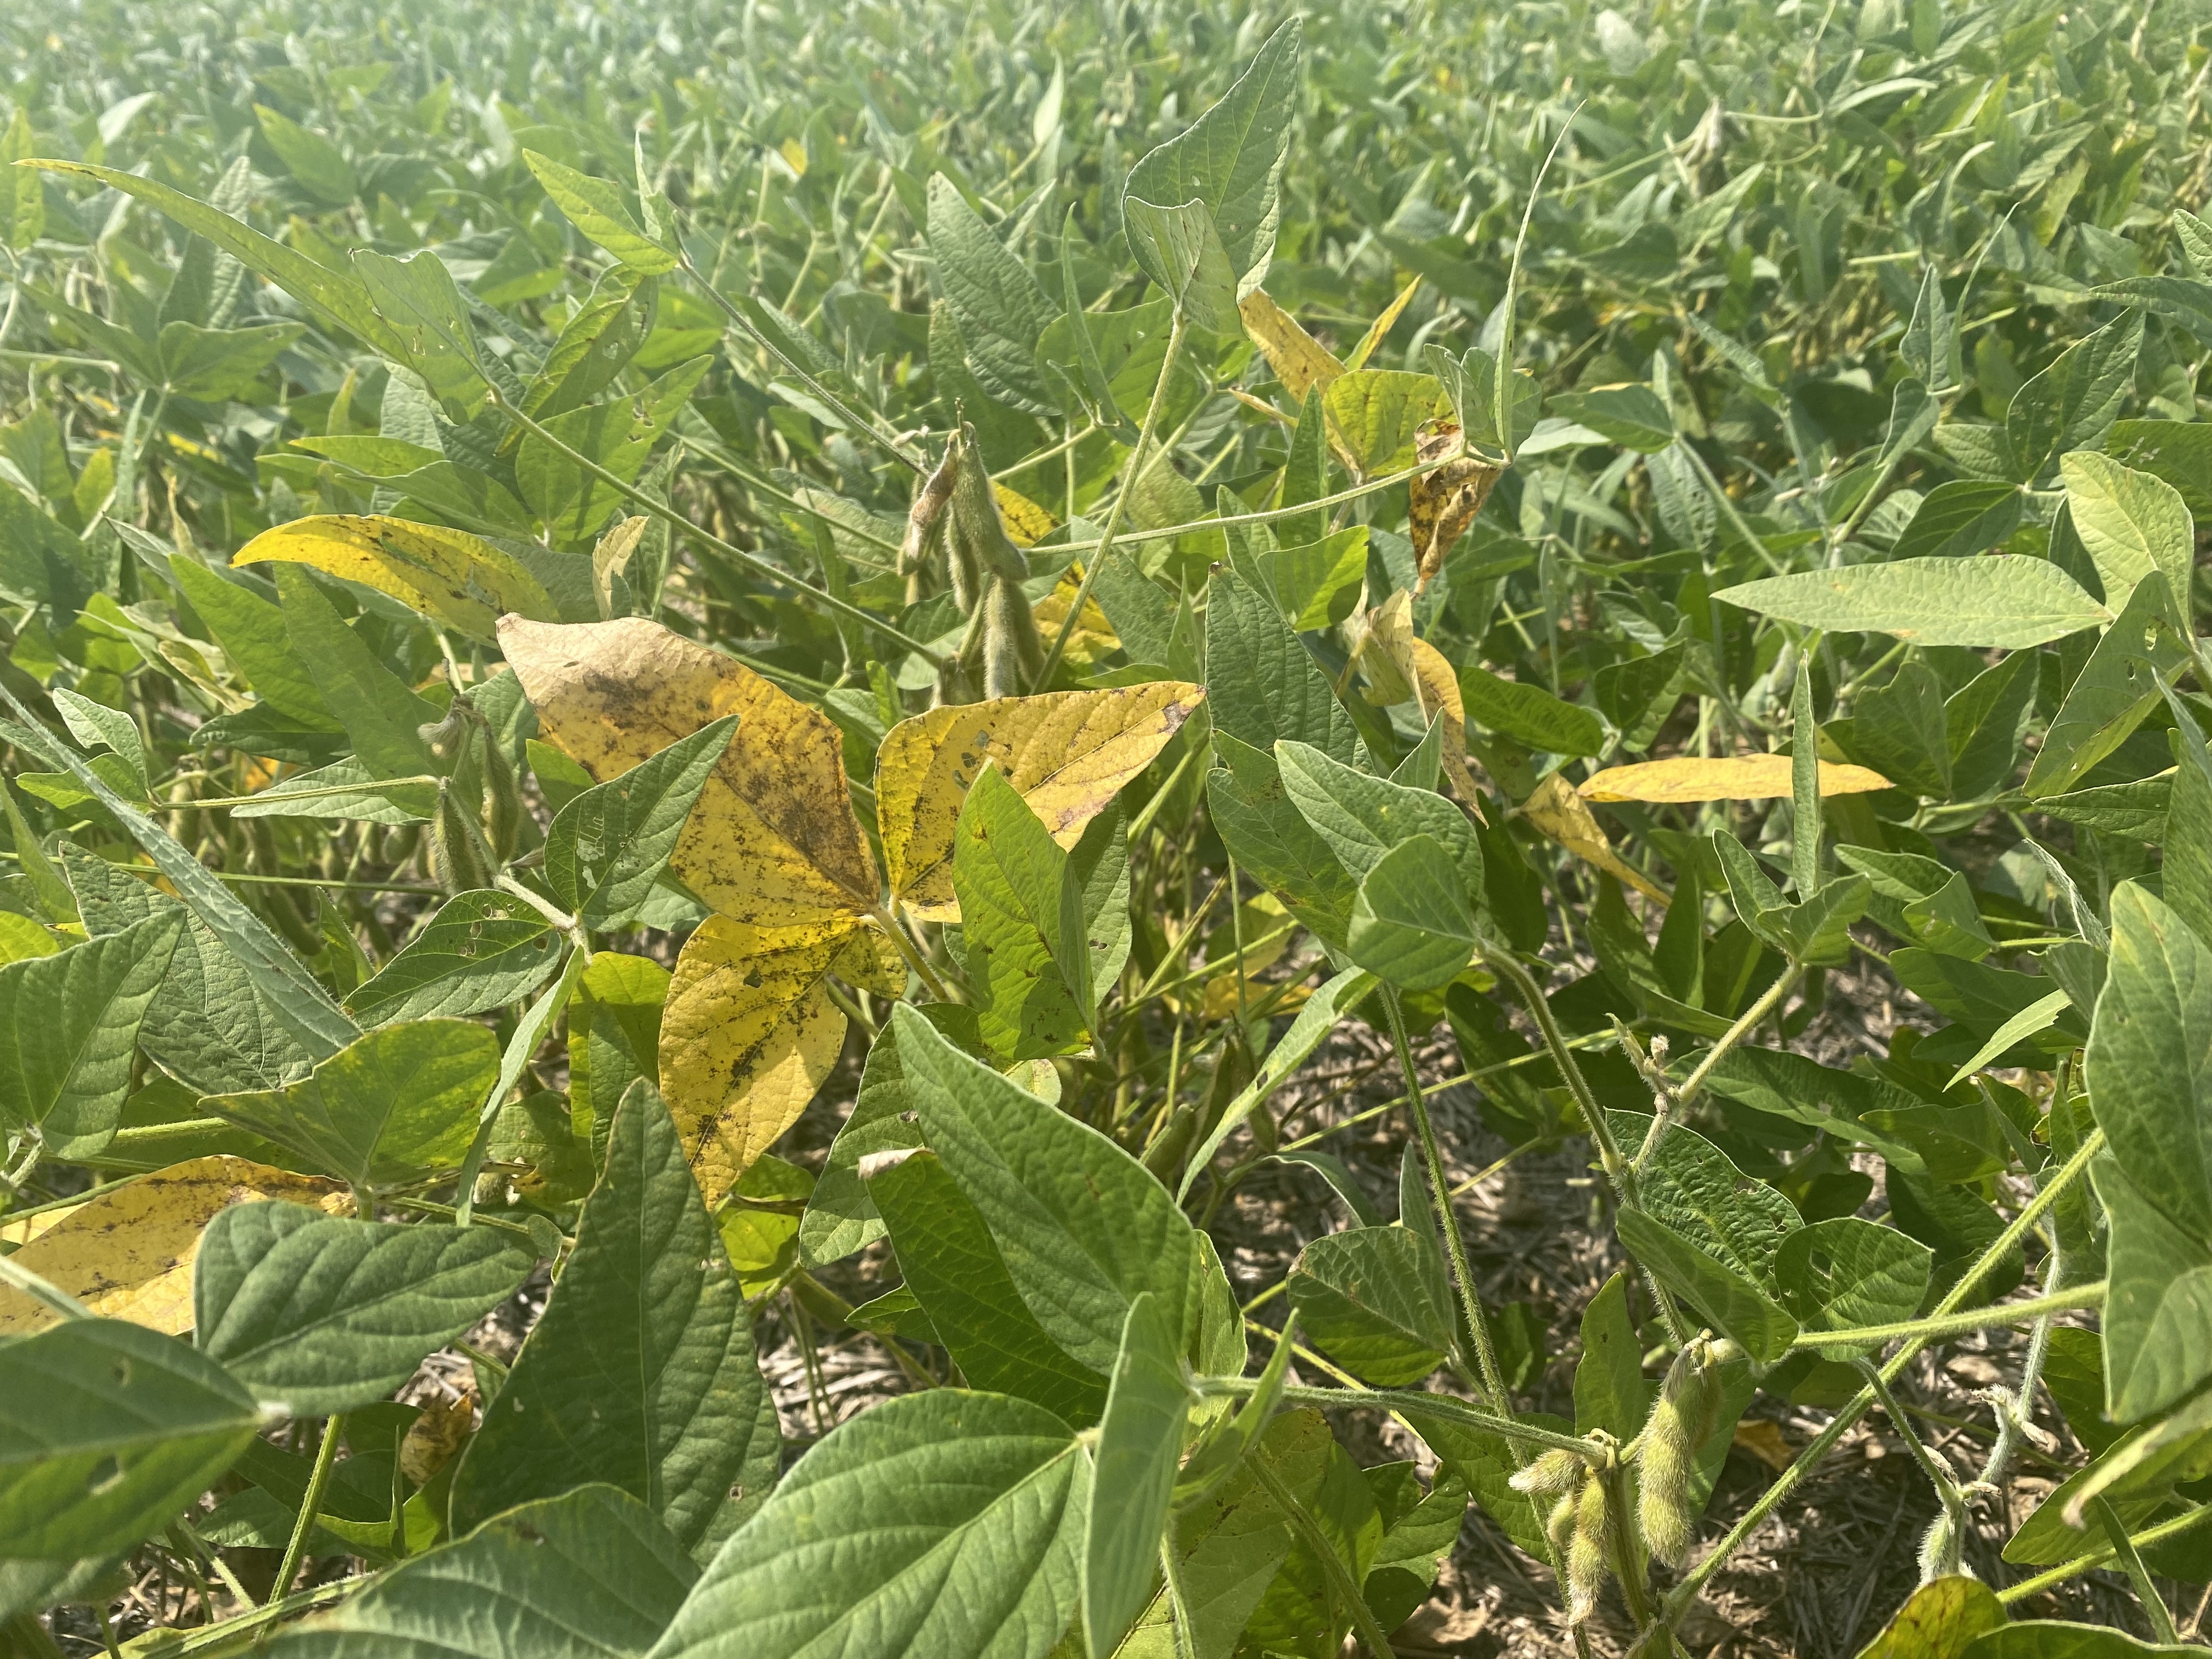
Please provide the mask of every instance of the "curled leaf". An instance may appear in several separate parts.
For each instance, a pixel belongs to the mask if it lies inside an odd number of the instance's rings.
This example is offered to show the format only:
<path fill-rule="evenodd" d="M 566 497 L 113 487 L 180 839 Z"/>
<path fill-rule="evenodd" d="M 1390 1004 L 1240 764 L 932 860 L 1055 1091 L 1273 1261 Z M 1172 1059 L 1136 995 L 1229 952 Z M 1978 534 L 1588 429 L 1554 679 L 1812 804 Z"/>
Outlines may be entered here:
<path fill-rule="evenodd" d="M 1481 509 L 1504 469 L 1498 465 L 1465 453 L 1465 434 L 1455 422 L 1437 421 L 1425 423 L 1415 441 L 1415 459 L 1423 465 L 1439 461 L 1443 464 L 1410 480 L 1410 532 L 1418 563 L 1417 592 L 1425 588 L 1442 568 L 1446 555 Z"/>
<path fill-rule="evenodd" d="M 1591 865 L 1614 876 L 1658 902 L 1668 902 L 1667 893 L 1619 857 L 1583 799 L 1559 772 L 1546 777 L 1522 807 L 1522 815 L 1544 835 Z"/>

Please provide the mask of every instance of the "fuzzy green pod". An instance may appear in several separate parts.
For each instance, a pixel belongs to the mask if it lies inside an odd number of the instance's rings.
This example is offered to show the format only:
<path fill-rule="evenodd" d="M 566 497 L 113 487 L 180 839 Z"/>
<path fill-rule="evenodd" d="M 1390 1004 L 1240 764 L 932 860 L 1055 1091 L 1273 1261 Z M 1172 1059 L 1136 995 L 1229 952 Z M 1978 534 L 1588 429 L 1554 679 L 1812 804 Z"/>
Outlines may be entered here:
<path fill-rule="evenodd" d="M 984 635 L 984 690 L 987 699 L 1019 696 L 1042 668 L 1042 647 L 1032 611 L 1021 587 L 1012 580 L 1000 576 L 992 579 L 985 603 Z"/>
<path fill-rule="evenodd" d="M 449 894 L 489 888 L 494 884 L 494 874 L 483 856 L 478 840 L 466 820 L 465 807 L 452 788 L 441 786 L 436 812 L 430 829 L 430 860 L 433 877 Z"/>
<path fill-rule="evenodd" d="M 483 820 L 487 841 L 495 854 L 502 860 L 512 858 L 518 841 L 522 810 L 517 777 L 504 752 L 487 731 L 480 750 L 484 795 Z"/>
<path fill-rule="evenodd" d="M 1516 1491 L 1535 1498 L 1560 1498 L 1571 1493 L 1578 1477 L 1588 1468 L 1587 1461 L 1579 1454 L 1562 1448 L 1548 1450 L 1509 1477 L 1509 1484 Z"/>
<path fill-rule="evenodd" d="M 1698 1449 L 1711 1431 L 1720 1395 L 1717 1370 L 1703 1342 L 1692 1342 L 1681 1352 L 1670 1367 L 1644 1432 L 1638 1462 L 1640 1523 L 1651 1558 L 1674 1568 L 1682 1566 L 1695 1540 L 1697 1517 L 1690 1494 Z"/>
<path fill-rule="evenodd" d="M 1579 1626 L 1593 1615 L 1609 1571 L 1605 1537 L 1609 1512 L 1605 1480 L 1594 1474 L 1586 1474 L 1574 1498 L 1572 1523 L 1564 1565 L 1570 1622 Z"/>

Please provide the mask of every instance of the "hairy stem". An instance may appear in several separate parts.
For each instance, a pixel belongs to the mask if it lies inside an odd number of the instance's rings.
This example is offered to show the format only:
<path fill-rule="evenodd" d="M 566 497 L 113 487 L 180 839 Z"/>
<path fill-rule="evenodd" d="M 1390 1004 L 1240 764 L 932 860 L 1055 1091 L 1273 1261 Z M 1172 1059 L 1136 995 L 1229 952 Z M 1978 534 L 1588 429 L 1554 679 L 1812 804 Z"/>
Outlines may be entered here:
<path fill-rule="evenodd" d="M 1833 1345 L 1886 1342 L 1901 1338 L 1929 1340 L 2021 1323 L 2058 1312 L 2101 1307 L 2106 1297 L 2106 1282 L 2100 1280 L 2021 1301 L 1884 1325 L 1834 1330 L 1802 1330 L 1791 1344 L 1793 1347 L 1818 1347 Z"/>
<path fill-rule="evenodd" d="M 1426 1105 L 1404 1021 L 1400 995 L 1395 988 L 1385 987 L 1382 995 L 1393 1042 L 1405 1080 L 1431 1188 L 1431 1195 L 1459 1294 L 1462 1319 L 1474 1343 L 1484 1391 L 1493 1411 L 1503 1416 L 1510 1416 L 1510 1401 L 1481 1304 L 1431 1121 Z"/>
<path fill-rule="evenodd" d="M 2090 1504 L 2116 1559 L 2130 1580 L 2152 1628 L 2154 1643 L 2170 1646 L 2178 1641 L 2172 1618 L 2136 1547 L 2108 1498 L 2100 1493 Z"/>
<path fill-rule="evenodd" d="M 1424 1413 L 1533 1447 L 1571 1451 L 1596 1464 L 1603 1460 L 1605 1449 L 1590 1440 L 1553 1431 L 1476 1407 L 1453 1396 L 1413 1389 L 1377 1389 L 1349 1384 L 1339 1389 L 1286 1384 L 1280 1397 L 1286 1402 L 1331 1409 L 1366 1408 Z M 1195 1385 L 1201 1394 L 1242 1397 L 1257 1391 L 1259 1379 L 1235 1377 L 1200 1378 Z"/>
<path fill-rule="evenodd" d="M 1362 1588 L 1356 1583 L 1308 1510 L 1261 1457 L 1249 1458 L 1245 1464 L 1317 1559 L 1334 1598 L 1342 1601 L 1362 1643 L 1376 1659 L 1395 1659 L 1395 1652 L 1365 1601 Z"/>

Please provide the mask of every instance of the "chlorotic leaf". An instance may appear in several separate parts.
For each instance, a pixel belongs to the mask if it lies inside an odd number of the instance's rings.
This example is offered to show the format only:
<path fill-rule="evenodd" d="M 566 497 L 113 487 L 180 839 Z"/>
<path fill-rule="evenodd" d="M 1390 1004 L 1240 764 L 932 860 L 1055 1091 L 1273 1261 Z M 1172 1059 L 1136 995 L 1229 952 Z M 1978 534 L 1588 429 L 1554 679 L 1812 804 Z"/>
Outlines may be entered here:
<path fill-rule="evenodd" d="M 1711 800 L 1789 798 L 1792 792 L 1792 757 L 1767 754 L 1714 758 L 1688 757 L 1608 768 L 1594 774 L 1578 787 L 1583 799 L 1598 802 L 1692 803 Z M 1891 788 L 1890 780 L 1866 767 L 1822 761 L 1818 763 L 1820 793 L 1822 798 Z"/>
<path fill-rule="evenodd" d="M 216 1155 L 180 1163 L 100 1194 L 69 1210 L 15 1254 L 13 1259 L 103 1316 L 179 1335 L 195 1328 L 193 1271 L 206 1228 L 232 1206 L 277 1199 L 307 1218 L 349 1211 L 350 1199 L 337 1185 L 232 1156 Z M 19 1290 L 0 1288 L 0 1337 L 43 1328 L 58 1316 Z"/>
<path fill-rule="evenodd" d="M 864 915 L 878 902 L 880 879 L 851 806 L 837 726 L 743 665 L 645 618 L 555 627 L 508 617 L 500 625 L 501 647 L 536 708 L 544 734 L 604 784 L 724 715 L 738 715 L 738 731 L 706 782 L 671 858 L 671 868 L 710 907 L 745 924 L 772 928 Z"/>
<path fill-rule="evenodd" d="M 480 640 L 492 640 L 499 617 L 510 611 L 539 622 L 550 621 L 557 614 L 542 584 L 510 555 L 467 532 L 385 516 L 336 514 L 304 518 L 265 532 L 246 543 L 230 561 L 235 568 L 262 562 L 301 563 L 391 595 L 417 611 Z"/>
<path fill-rule="evenodd" d="M 1205 698 L 1202 688 L 1182 682 L 1164 681 L 1112 690 L 1047 694 L 938 708 L 898 723 L 885 738 L 877 757 L 876 788 L 879 830 L 892 890 L 915 915 L 930 921 L 958 920 L 951 861 L 961 802 L 986 762 L 993 760 L 1062 848 L 1073 848 L 1087 823 L 1158 754 Z"/>

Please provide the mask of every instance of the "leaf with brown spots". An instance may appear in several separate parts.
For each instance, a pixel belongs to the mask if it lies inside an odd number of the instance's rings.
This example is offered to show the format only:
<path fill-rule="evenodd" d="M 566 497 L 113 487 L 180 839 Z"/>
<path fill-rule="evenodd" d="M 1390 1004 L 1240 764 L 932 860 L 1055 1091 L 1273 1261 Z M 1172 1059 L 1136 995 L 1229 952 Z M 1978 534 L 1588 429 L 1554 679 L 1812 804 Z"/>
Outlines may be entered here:
<path fill-rule="evenodd" d="M 1415 440 L 1415 458 L 1418 464 L 1443 463 L 1409 481 L 1410 533 L 1418 562 L 1417 593 L 1441 570 L 1446 555 L 1481 510 L 1504 468 L 1464 452 L 1464 434 L 1457 423 L 1439 421 L 1425 423 Z"/>
<path fill-rule="evenodd" d="M 762 928 L 829 923 L 867 913 L 879 899 L 878 872 L 850 804 L 836 726 L 737 662 L 641 617 L 562 627 L 507 617 L 500 623 L 501 646 L 538 712 L 543 734 L 603 784 L 726 714 L 740 715 L 738 732 L 702 790 L 670 864 L 700 899 L 724 915 Z"/>
<path fill-rule="evenodd" d="M 987 760 L 994 761 L 1064 849 L 1073 847 L 1089 822 L 1157 756 L 1206 696 L 1203 687 L 1164 680 L 1131 687 L 1009 698 L 934 709 L 893 726 L 878 751 L 876 782 L 879 830 L 894 895 L 925 920 L 957 921 L 951 861 L 957 822 L 966 792 Z"/>
<path fill-rule="evenodd" d="M 231 560 L 234 568 L 262 562 L 301 563 L 385 592 L 424 615 L 481 639 L 492 639 L 498 617 L 507 611 L 544 619 L 558 614 L 543 585 L 513 556 L 467 532 L 383 516 L 334 514 L 309 517 L 272 528 L 252 538 Z"/>
<path fill-rule="evenodd" d="M 192 1269 L 204 1229 L 218 1212 L 234 1204 L 275 1198 L 340 1215 L 351 1213 L 351 1199 L 341 1185 L 227 1155 L 204 1158 L 174 1165 L 101 1194 L 75 1208 L 14 1254 L 12 1260 L 76 1297 L 98 1315 L 132 1322 L 175 1336 L 193 1325 Z M 21 1335 L 54 1323 L 59 1316 L 23 1292 L 0 1287 L 0 1336 Z"/>
<path fill-rule="evenodd" d="M 1415 638 L 1411 644 L 1416 690 L 1425 720 L 1443 720 L 1441 738 L 1441 763 L 1453 794 L 1472 811 L 1479 822 L 1488 823 L 1468 757 L 1464 705 L 1455 671 L 1442 653 L 1426 641 Z"/>
<path fill-rule="evenodd" d="M 725 916 L 712 916 L 690 936 L 678 958 L 659 1031 L 659 1081 L 705 1202 L 711 1210 L 805 1108 L 842 1052 L 848 1019 L 826 989 L 830 975 L 889 993 L 877 932 L 848 917 L 763 927 Z"/>
<path fill-rule="evenodd" d="M 1858 1659 L 1960 1659 L 1978 1637 L 2008 1623 L 2005 1610 L 1996 1592 L 1976 1578 L 1958 1575 L 1938 1578 L 1920 1587 L 1875 1639 L 1862 1650 Z M 1757 1427 L 1771 1428 L 1772 1425 L 1759 1420 Z M 1738 1427 L 1739 1437 L 1751 1423 Z"/>

